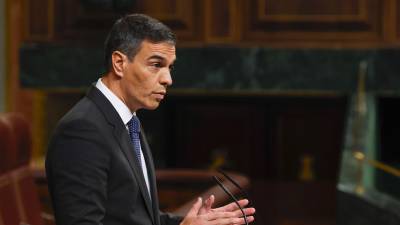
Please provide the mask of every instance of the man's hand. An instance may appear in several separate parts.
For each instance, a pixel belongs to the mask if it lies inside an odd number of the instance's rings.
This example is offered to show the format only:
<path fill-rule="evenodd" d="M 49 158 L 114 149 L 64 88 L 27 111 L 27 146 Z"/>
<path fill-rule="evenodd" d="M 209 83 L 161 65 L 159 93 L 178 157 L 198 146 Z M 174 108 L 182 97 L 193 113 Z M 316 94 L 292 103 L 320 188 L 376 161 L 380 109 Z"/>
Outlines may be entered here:
<path fill-rule="evenodd" d="M 242 213 L 238 207 L 235 203 L 231 203 L 222 207 L 218 208 L 212 209 L 212 205 L 215 199 L 212 194 L 202 205 L 202 200 L 200 197 L 194 204 L 185 217 L 181 224 L 182 225 L 236 225 L 245 224 L 244 218 Z M 247 216 L 248 223 L 254 221 L 254 217 L 252 216 L 255 212 L 255 208 L 245 208 L 244 211 Z M 248 200 L 240 200 L 239 203 L 241 207 L 245 207 L 248 203 Z"/>
<path fill-rule="evenodd" d="M 202 214 L 204 214 L 211 211 L 213 203 L 214 203 L 215 199 L 214 195 L 212 195 L 206 200 L 205 200 L 200 209 L 199 212 L 200 216 Z"/>

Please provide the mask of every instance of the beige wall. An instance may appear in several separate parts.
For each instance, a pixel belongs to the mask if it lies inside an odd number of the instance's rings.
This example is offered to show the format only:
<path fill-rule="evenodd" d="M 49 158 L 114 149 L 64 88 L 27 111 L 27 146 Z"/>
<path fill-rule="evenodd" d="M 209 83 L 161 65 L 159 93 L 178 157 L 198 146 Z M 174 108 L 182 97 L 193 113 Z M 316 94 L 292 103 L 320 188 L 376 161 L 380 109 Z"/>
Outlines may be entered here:
<path fill-rule="evenodd" d="M 5 70 L 6 63 L 6 59 L 5 38 L 5 23 L 6 17 L 5 4 L 5 0 L 0 0 L 0 112 L 5 111 L 5 100 L 6 88 L 5 83 L 6 81 L 5 76 L 6 68 Z"/>

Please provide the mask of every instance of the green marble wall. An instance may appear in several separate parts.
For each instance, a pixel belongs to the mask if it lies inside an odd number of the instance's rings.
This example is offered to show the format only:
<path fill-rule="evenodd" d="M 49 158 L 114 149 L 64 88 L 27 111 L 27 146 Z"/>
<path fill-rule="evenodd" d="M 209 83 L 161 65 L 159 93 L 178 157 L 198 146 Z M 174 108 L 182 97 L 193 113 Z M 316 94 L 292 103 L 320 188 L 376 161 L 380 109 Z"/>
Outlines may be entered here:
<path fill-rule="evenodd" d="M 367 61 L 369 68 L 367 80 L 368 90 L 386 90 L 397 91 L 400 86 L 400 69 L 397 65 L 400 58 L 400 49 L 359 50 L 311 49 L 290 49 L 248 48 L 208 47 L 206 48 L 178 48 L 176 65 L 173 74 L 174 84 L 172 88 L 183 89 L 251 91 L 270 90 L 275 91 L 298 90 L 321 90 L 347 92 L 351 92 L 355 90 L 358 71 L 360 61 Z M 21 82 L 24 87 L 37 88 L 50 87 L 54 88 L 63 87 L 86 87 L 97 79 L 103 72 L 102 58 L 103 58 L 102 48 L 97 46 L 77 46 L 34 44 L 21 47 L 20 62 Z"/>
<path fill-rule="evenodd" d="M 174 89 L 207 90 L 252 91 L 330 91 L 346 93 L 350 96 L 355 92 L 357 84 L 358 68 L 361 61 L 366 61 L 368 65 L 366 84 L 368 93 L 367 100 L 369 112 L 363 120 L 363 127 L 359 127 L 359 136 L 357 141 L 351 136 L 354 119 L 354 109 L 349 110 L 346 135 L 342 157 L 342 162 L 338 188 L 338 224 L 399 224 L 400 203 L 394 198 L 375 189 L 375 172 L 370 168 L 365 168 L 361 180 L 365 190 L 361 196 L 354 191 L 358 181 L 358 165 L 352 155 L 352 149 L 356 147 L 364 150 L 368 157 L 374 157 L 376 153 L 376 111 L 375 95 L 382 91 L 389 91 L 393 93 L 400 93 L 400 49 L 290 49 L 248 48 L 209 47 L 205 48 L 178 48 L 177 55 L 176 69 L 173 73 Z M 97 46 L 76 46 L 35 44 L 22 46 L 20 56 L 21 68 L 20 81 L 24 87 L 35 88 L 84 88 L 96 80 L 103 73 L 102 58 L 102 48 Z"/>

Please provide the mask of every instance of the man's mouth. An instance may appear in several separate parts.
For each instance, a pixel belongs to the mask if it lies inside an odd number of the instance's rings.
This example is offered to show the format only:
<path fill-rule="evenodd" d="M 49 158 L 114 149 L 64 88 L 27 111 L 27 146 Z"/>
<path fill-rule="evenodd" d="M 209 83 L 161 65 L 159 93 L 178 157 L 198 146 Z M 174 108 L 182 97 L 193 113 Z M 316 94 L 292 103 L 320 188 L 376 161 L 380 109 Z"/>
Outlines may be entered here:
<path fill-rule="evenodd" d="M 161 101 L 164 97 L 166 93 L 165 91 L 160 91 L 162 92 L 154 92 L 153 94 L 158 101 Z"/>

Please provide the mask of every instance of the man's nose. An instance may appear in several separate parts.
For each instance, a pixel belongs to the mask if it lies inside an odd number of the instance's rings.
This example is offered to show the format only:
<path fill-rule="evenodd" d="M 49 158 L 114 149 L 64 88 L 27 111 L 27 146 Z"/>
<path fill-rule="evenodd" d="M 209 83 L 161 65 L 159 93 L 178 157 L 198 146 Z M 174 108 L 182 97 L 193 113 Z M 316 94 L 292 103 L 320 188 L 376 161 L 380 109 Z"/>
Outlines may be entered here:
<path fill-rule="evenodd" d="M 168 69 L 166 69 L 165 72 L 163 72 L 160 79 L 160 83 L 164 86 L 168 86 L 172 85 L 173 81 L 172 82 L 171 71 Z"/>

